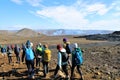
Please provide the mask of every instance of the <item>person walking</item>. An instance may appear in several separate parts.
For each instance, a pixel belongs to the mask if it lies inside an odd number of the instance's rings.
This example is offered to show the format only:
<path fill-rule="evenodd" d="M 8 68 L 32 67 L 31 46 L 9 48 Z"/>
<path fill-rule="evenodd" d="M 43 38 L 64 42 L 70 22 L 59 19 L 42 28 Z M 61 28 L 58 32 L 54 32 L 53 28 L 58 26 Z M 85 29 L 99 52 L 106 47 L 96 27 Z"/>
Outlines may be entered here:
<path fill-rule="evenodd" d="M 71 58 L 71 52 L 72 52 L 71 48 L 70 43 L 67 38 L 63 38 L 63 48 L 67 49 L 66 50 L 67 55 L 68 53 L 68 64 L 70 67 L 71 69 L 72 66 L 70 58 Z"/>
<path fill-rule="evenodd" d="M 35 54 L 34 50 L 32 49 L 31 42 L 28 40 L 27 40 L 25 49 L 25 53 L 22 54 L 22 62 L 24 62 L 24 56 L 25 58 L 26 64 L 28 71 L 28 77 L 34 79 L 34 73 L 35 75 L 34 68 L 34 58 L 36 57 Z"/>
<path fill-rule="evenodd" d="M 49 49 L 47 44 L 43 45 L 44 50 L 43 53 L 43 62 L 42 60 L 43 64 L 44 72 L 43 70 L 44 75 L 42 76 L 46 77 L 46 76 L 49 71 L 48 65 L 51 59 L 51 50 Z"/>
<path fill-rule="evenodd" d="M 16 45 L 15 43 L 14 52 L 16 56 L 17 63 L 21 64 L 20 63 L 20 48 L 17 43 Z"/>
<path fill-rule="evenodd" d="M 43 49 L 43 47 L 41 43 L 39 43 L 36 48 L 36 54 L 37 58 L 36 63 L 36 67 L 39 66 L 40 68 L 40 64 L 42 61 Z"/>
<path fill-rule="evenodd" d="M 7 47 L 7 51 L 8 61 L 10 65 L 12 62 L 12 50 L 9 44 Z"/>
<path fill-rule="evenodd" d="M 82 74 L 80 68 L 81 64 L 83 63 L 82 50 L 79 48 L 77 43 L 74 43 L 73 46 L 74 50 L 72 52 L 72 62 L 71 75 L 71 79 L 73 79 L 74 68 L 77 67 L 77 70 L 80 76 L 81 76 L 80 79 L 81 80 L 83 80 Z"/>
<path fill-rule="evenodd" d="M 68 68 L 67 70 L 68 62 L 68 56 L 65 49 L 60 45 L 57 45 L 58 55 L 58 59 L 57 57 L 58 60 L 56 68 L 54 74 L 54 78 L 58 77 L 57 76 L 58 71 L 62 68 L 65 73 L 67 79 L 68 77 L 69 79 Z"/>

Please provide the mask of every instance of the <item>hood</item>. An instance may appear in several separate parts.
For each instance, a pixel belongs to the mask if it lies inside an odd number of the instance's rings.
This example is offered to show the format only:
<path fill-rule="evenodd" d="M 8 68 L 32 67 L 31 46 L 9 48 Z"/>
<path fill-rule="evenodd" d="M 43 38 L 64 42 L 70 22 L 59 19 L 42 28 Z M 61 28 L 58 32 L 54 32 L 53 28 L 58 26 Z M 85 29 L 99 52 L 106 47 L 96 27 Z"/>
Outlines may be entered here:
<path fill-rule="evenodd" d="M 65 52 L 67 51 L 63 48 L 61 48 L 60 50 L 61 52 Z"/>

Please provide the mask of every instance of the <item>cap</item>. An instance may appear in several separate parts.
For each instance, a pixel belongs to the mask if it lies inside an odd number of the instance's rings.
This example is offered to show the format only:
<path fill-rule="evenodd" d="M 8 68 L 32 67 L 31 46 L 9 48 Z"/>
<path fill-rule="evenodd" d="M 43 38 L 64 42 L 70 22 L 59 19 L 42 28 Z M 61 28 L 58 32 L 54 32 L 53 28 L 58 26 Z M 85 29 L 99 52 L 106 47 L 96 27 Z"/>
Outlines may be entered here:
<path fill-rule="evenodd" d="M 27 39 L 26 45 L 30 46 L 31 44 L 32 43 L 28 40 Z"/>
<path fill-rule="evenodd" d="M 30 46 L 33 47 L 33 43 L 31 41 Z"/>
<path fill-rule="evenodd" d="M 43 44 L 40 43 L 37 45 L 41 46 Z"/>
<path fill-rule="evenodd" d="M 63 48 L 62 47 L 59 43 L 57 46 L 57 49 Z"/>
<path fill-rule="evenodd" d="M 73 46 L 73 48 L 78 48 L 78 44 L 76 43 L 74 43 Z"/>
<path fill-rule="evenodd" d="M 67 41 L 67 38 L 63 38 L 63 41 Z"/>

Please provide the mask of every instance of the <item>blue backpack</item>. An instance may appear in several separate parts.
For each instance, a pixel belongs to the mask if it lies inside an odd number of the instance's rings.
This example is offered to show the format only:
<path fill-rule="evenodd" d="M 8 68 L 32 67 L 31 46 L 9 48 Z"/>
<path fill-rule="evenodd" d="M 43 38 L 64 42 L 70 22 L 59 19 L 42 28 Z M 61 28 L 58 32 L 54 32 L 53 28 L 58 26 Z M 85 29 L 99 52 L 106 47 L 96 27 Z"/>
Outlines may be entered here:
<path fill-rule="evenodd" d="M 78 65 L 83 63 L 83 59 L 82 52 L 80 49 L 76 49 L 75 51 L 74 58 L 76 64 Z"/>
<path fill-rule="evenodd" d="M 33 48 L 26 48 L 25 52 L 26 54 L 26 60 L 33 60 L 34 58 L 34 53 L 32 49 Z"/>

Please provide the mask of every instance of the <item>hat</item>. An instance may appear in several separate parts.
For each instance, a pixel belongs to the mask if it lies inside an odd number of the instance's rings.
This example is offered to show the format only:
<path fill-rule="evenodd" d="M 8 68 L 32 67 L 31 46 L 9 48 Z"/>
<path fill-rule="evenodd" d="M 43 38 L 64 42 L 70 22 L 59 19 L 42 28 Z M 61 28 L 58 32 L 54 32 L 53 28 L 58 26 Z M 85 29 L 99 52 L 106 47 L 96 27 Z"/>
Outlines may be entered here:
<path fill-rule="evenodd" d="M 63 48 L 62 47 L 59 43 L 57 46 L 57 49 Z"/>
<path fill-rule="evenodd" d="M 40 43 L 37 45 L 41 46 L 43 44 Z"/>
<path fill-rule="evenodd" d="M 28 40 L 27 39 L 26 45 L 29 46 L 31 45 L 31 42 Z"/>
<path fill-rule="evenodd" d="M 74 43 L 73 46 L 73 48 L 78 48 L 78 44 L 76 43 Z"/>
<path fill-rule="evenodd" d="M 63 41 L 67 41 L 67 38 L 63 38 Z"/>
<path fill-rule="evenodd" d="M 31 41 L 30 46 L 33 47 L 33 43 Z"/>

